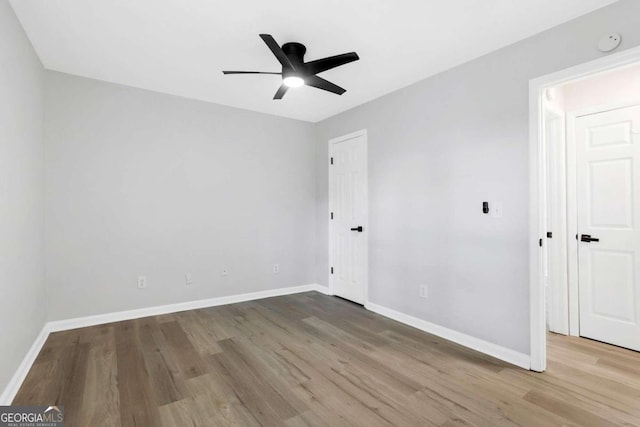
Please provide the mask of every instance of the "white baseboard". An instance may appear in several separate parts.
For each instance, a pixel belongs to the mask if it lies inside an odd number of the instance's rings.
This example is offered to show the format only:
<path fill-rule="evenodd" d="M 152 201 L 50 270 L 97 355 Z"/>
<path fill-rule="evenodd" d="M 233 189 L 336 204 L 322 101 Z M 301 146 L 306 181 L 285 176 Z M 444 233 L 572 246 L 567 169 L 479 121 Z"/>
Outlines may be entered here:
<path fill-rule="evenodd" d="M 371 311 L 405 324 L 456 343 L 528 370 L 531 368 L 530 361 L 530 356 L 465 334 L 397 311 L 367 301 L 365 308 Z"/>
<path fill-rule="evenodd" d="M 324 292 L 318 288 L 325 288 L 315 284 L 311 284 L 294 287 L 282 288 L 213 298 L 137 309 L 69 319 L 54 321 L 49 322 L 51 332 L 60 331 L 115 322 L 190 310 L 224 305 L 298 293 L 313 291 Z"/>
<path fill-rule="evenodd" d="M 325 295 L 333 296 L 334 294 L 331 292 L 329 287 L 317 284 L 313 284 L 315 285 L 311 285 L 315 288 L 312 290 L 314 290 Z"/>
<path fill-rule="evenodd" d="M 0 405 L 10 405 L 27 375 L 46 340 L 49 334 L 48 324 L 45 324 L 30 348 L 11 379 L 0 396 Z"/>
<path fill-rule="evenodd" d="M 10 405 L 13 400 L 50 333 L 60 331 L 146 317 L 195 309 L 211 307 L 299 293 L 313 291 L 317 291 L 324 294 L 329 294 L 329 288 L 316 284 L 310 284 L 301 286 L 275 289 L 221 297 L 179 303 L 97 315 L 48 322 L 44 326 L 11 379 L 0 396 L 0 405 Z"/>

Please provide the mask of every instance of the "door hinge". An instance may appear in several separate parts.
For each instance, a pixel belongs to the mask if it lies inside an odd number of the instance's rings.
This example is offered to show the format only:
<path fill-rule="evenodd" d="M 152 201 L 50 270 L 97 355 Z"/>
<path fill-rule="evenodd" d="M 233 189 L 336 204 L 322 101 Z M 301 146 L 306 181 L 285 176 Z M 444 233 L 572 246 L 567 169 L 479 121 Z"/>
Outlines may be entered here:
<path fill-rule="evenodd" d="M 334 218 L 334 216 L 333 212 L 331 212 L 330 217 L 333 221 Z"/>
<path fill-rule="evenodd" d="M 333 165 L 334 164 L 334 160 L 332 156 L 330 159 L 330 164 Z"/>
<path fill-rule="evenodd" d="M 331 274 L 334 274 L 334 269 L 335 268 L 331 267 Z"/>
<path fill-rule="evenodd" d="M 543 240 L 541 237 L 539 240 L 539 246 L 542 247 L 543 245 Z"/>

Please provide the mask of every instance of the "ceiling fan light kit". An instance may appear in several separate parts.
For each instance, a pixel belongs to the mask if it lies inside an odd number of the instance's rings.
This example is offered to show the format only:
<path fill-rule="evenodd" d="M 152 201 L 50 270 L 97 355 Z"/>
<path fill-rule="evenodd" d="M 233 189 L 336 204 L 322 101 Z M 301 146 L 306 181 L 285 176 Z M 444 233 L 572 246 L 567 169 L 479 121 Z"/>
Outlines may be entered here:
<path fill-rule="evenodd" d="M 281 47 L 270 34 L 259 34 L 262 39 L 274 55 L 282 67 L 282 72 L 238 71 L 223 71 L 223 74 L 261 74 L 282 75 L 282 82 L 273 99 L 281 99 L 288 89 L 306 85 L 330 92 L 341 96 L 346 90 L 316 75 L 317 74 L 360 59 L 355 51 L 307 62 L 304 62 L 304 56 L 306 52 L 306 48 L 303 44 L 295 42 L 286 43 Z"/>
<path fill-rule="evenodd" d="M 284 77 L 282 82 L 286 85 L 291 88 L 296 87 L 300 87 L 304 85 L 304 79 L 300 77 L 293 75 L 292 76 Z"/>

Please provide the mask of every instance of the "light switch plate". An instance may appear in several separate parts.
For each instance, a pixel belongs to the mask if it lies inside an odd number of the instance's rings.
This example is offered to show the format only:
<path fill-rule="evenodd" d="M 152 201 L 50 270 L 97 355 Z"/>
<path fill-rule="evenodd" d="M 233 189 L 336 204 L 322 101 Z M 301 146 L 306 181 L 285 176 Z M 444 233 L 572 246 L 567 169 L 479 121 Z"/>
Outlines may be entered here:
<path fill-rule="evenodd" d="M 494 202 L 491 211 L 491 216 L 494 218 L 502 218 L 503 216 L 503 203 L 501 202 Z"/>

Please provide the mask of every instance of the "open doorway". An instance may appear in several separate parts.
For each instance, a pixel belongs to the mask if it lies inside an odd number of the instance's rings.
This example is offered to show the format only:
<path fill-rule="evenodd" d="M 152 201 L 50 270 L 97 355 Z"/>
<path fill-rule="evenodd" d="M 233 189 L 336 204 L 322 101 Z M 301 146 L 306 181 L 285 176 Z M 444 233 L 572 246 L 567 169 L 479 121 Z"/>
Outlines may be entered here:
<path fill-rule="evenodd" d="M 531 254 L 531 336 L 532 370 L 545 371 L 547 332 L 588 338 L 640 352 L 640 50 L 634 49 L 531 81 L 531 155 L 536 160 L 532 164 L 532 241 L 538 244 Z"/>

